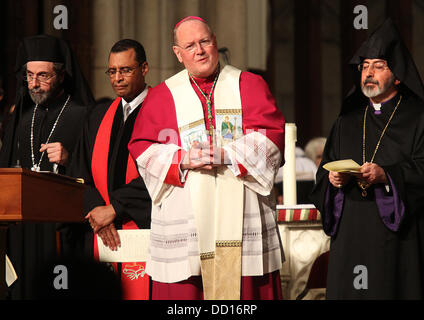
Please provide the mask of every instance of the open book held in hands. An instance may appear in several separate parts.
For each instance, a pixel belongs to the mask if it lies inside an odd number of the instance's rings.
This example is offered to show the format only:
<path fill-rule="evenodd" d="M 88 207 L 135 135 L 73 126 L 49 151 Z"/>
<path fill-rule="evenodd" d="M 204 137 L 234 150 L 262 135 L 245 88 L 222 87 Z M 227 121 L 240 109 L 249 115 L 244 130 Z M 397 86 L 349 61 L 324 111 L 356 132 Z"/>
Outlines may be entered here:
<path fill-rule="evenodd" d="M 329 171 L 338 172 L 359 173 L 360 172 L 360 168 L 361 166 L 353 160 L 351 159 L 347 159 L 345 160 L 340 160 L 327 163 L 323 166 L 323 168 Z"/>

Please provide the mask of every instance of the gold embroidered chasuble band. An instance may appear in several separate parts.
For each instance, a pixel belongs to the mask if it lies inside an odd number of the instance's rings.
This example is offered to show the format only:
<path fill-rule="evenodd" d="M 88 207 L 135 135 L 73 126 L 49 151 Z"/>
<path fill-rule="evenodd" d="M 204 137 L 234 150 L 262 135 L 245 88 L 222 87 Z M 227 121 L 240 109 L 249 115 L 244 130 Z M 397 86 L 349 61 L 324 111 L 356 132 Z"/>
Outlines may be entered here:
<path fill-rule="evenodd" d="M 190 192 L 198 236 L 201 264 L 201 270 L 205 299 L 240 299 L 241 281 L 241 256 L 243 221 L 244 187 L 243 182 L 236 178 L 228 167 L 223 166 L 209 172 L 194 170 L 189 172 L 187 179 L 190 179 Z M 225 66 L 220 73 L 216 85 L 214 96 L 215 119 L 217 132 L 217 144 L 221 146 L 242 136 L 242 114 L 239 82 L 241 71 L 231 66 Z M 165 81 L 174 99 L 182 146 L 187 152 L 193 141 L 208 142 L 202 105 L 190 82 L 187 69 Z"/>

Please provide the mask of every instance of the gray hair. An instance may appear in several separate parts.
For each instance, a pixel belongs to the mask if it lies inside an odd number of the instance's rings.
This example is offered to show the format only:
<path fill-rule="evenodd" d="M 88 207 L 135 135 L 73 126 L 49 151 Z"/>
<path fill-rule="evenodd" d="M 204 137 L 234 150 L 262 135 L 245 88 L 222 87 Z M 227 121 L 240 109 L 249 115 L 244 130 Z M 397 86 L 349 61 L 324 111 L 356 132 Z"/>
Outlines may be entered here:
<path fill-rule="evenodd" d="M 306 156 L 314 161 L 316 160 L 318 154 L 321 153 L 324 148 L 327 139 L 324 137 L 317 137 L 312 139 L 306 144 L 305 149 L 305 154 Z"/>

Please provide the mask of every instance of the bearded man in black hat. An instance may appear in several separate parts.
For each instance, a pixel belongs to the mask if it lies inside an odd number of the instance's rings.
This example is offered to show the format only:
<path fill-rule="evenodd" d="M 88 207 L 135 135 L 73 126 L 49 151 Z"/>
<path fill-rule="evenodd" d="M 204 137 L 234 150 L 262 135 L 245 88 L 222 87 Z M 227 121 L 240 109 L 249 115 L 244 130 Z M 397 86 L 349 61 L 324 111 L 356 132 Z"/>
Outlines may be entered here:
<path fill-rule="evenodd" d="M 16 108 L 9 125 L 6 129 L 2 151 L 0 155 L 0 167 L 6 167 L 19 166 L 39 171 L 44 170 L 64 173 L 77 138 L 80 133 L 88 106 L 94 103 L 90 89 L 68 44 L 64 41 L 51 36 L 41 35 L 25 38 L 18 50 L 15 70 L 17 77 L 17 87 Z"/>
<path fill-rule="evenodd" d="M 0 156 L 0 167 L 21 167 L 39 171 L 52 171 L 60 173 L 66 173 L 66 167 L 70 162 L 76 141 L 82 130 L 82 126 L 88 107 L 94 103 L 90 89 L 68 44 L 63 40 L 46 35 L 25 38 L 18 49 L 16 65 L 17 85 L 16 107 L 6 129 Z M 56 252 L 56 229 L 54 224 L 46 224 L 24 223 L 25 224 L 9 227 L 7 252 L 18 274 L 18 280 L 11 286 L 11 298 L 23 299 L 32 298 L 32 284 L 35 276 L 39 270 L 47 261 L 55 258 Z"/>
<path fill-rule="evenodd" d="M 362 45 L 350 63 L 359 73 L 358 83 L 344 101 L 341 112 L 333 127 L 326 144 L 321 165 L 317 173 L 317 183 L 310 197 L 322 214 L 324 231 L 331 237 L 327 290 L 327 299 L 422 299 L 424 294 L 423 272 L 424 268 L 424 184 L 424 91 L 422 82 L 415 65 L 393 22 L 389 19 Z M 327 171 L 322 167 L 328 162 L 353 158 L 361 166 L 357 173 Z"/>

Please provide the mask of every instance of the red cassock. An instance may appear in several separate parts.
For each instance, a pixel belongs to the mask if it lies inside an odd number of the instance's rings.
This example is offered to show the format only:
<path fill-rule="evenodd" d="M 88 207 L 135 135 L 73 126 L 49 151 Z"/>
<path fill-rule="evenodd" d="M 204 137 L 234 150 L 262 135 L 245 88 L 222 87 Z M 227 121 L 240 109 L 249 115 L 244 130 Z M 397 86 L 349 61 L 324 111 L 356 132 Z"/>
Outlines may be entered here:
<path fill-rule="evenodd" d="M 242 72 L 240 78 L 240 89 L 242 109 L 243 132 L 251 131 L 266 130 L 266 135 L 279 149 L 284 155 L 284 128 L 285 120 L 280 110 L 276 107 L 275 100 L 271 93 L 267 84 L 260 76 L 247 72 Z M 164 81 L 150 91 L 137 118 L 129 147 L 132 156 L 135 160 L 154 143 L 169 143 L 169 141 L 157 141 L 161 131 L 165 128 L 178 131 L 177 119 L 173 97 Z M 268 274 L 257 276 L 242 277 L 241 290 L 241 299 L 282 299 L 280 276 L 278 270 Z M 152 299 L 203 299 L 201 276 L 194 276 L 186 280 L 176 283 L 160 283 L 153 280 Z M 165 179 L 165 183 L 183 187 L 184 185 L 180 180 L 178 164 L 172 164 Z M 212 87 L 215 74 L 206 79 L 194 78 L 201 90 L 208 96 Z M 210 127 L 206 100 L 192 81 L 191 82 L 193 89 L 197 94 L 202 104 L 206 129 Z M 239 163 L 240 176 L 248 174 L 247 170 Z M 174 157 L 180 160 L 183 152 L 178 151 Z M 213 94 L 212 96 L 212 115 L 215 115 Z M 216 129 L 215 118 L 211 119 Z M 178 145 L 181 146 L 181 141 L 178 136 Z"/>

